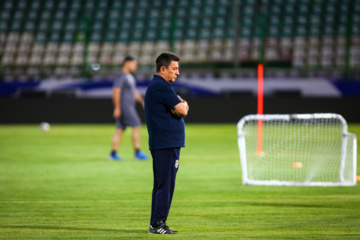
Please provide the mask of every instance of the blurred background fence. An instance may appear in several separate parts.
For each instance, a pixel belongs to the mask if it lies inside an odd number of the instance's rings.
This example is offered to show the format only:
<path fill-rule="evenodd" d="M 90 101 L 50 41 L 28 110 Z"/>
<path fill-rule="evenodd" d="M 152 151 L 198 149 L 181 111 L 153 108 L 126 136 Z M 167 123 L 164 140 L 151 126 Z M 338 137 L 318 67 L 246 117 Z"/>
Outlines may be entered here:
<path fill-rule="evenodd" d="M 162 51 L 174 51 L 182 57 L 183 68 L 189 67 L 206 68 L 206 73 L 217 74 L 226 73 L 240 77 L 250 75 L 245 70 L 258 62 L 264 62 L 269 70 L 266 74 L 273 76 L 327 76 L 335 78 L 348 77 L 359 77 L 360 55 L 360 0 L 184 0 L 180 1 L 170 0 L 37 0 L 3 0 L 1 4 L 0 30 L 1 34 L 1 75 L 3 80 L 36 80 L 52 77 L 91 78 L 108 76 L 120 65 L 125 55 L 130 54 L 137 56 L 141 67 L 140 72 L 153 72 L 154 59 Z"/>

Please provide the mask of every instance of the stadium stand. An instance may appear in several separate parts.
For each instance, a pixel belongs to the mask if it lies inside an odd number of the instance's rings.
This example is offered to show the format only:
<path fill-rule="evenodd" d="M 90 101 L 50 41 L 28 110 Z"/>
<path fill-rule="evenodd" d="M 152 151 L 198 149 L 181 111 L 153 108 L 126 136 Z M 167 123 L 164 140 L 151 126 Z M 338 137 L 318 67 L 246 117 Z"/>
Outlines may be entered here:
<path fill-rule="evenodd" d="M 0 29 L 1 73 L 2 79 L 12 79 L 24 75 L 36 78 L 49 75 L 62 76 L 81 77 L 86 67 L 94 63 L 99 63 L 105 66 L 118 66 L 126 54 L 138 56 L 140 66 L 150 66 L 161 51 L 174 50 L 181 56 L 183 64 L 233 64 L 238 59 L 241 64 L 259 61 L 261 57 L 259 35 L 264 36 L 264 63 L 278 62 L 299 69 L 358 69 L 360 65 L 360 0 L 263 0 L 260 8 L 259 1 L 247 0 L 130 0 L 3 0 L 0 4 Z M 265 25 L 258 20 L 263 13 Z"/>

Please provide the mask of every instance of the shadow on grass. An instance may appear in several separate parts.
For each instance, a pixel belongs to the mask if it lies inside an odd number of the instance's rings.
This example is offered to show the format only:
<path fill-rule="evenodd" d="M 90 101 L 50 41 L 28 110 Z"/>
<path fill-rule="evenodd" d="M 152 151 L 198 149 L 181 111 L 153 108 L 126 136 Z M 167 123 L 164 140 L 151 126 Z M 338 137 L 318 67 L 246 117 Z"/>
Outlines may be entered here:
<path fill-rule="evenodd" d="M 257 202 L 259 203 L 251 202 L 247 202 L 246 205 L 259 206 L 265 206 L 278 207 L 282 207 L 301 208 L 338 208 L 339 206 L 322 205 L 318 204 L 312 204 L 294 203 L 290 203 L 272 202 Z"/>
<path fill-rule="evenodd" d="M 23 229 L 37 229 L 56 230 L 61 230 L 80 231 L 89 231 L 104 232 L 108 232 L 127 233 L 135 233 L 139 234 L 143 233 L 147 233 L 147 229 L 141 230 L 120 229 L 112 229 L 92 228 L 86 228 L 76 227 L 56 226 L 52 226 L 32 225 L 0 225 L 0 228 L 4 228 Z"/>

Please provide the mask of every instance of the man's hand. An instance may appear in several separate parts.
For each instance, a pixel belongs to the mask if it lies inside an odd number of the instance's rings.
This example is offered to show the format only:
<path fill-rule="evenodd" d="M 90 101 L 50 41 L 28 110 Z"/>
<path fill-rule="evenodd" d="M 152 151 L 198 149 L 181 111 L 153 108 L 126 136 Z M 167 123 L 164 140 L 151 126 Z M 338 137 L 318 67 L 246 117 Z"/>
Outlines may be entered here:
<path fill-rule="evenodd" d="M 114 118 L 119 118 L 121 115 L 121 109 L 119 108 L 114 108 L 113 115 Z"/>
<path fill-rule="evenodd" d="M 182 103 L 184 104 L 187 109 L 188 112 L 189 110 L 189 106 L 187 102 L 188 101 L 183 101 Z"/>
<path fill-rule="evenodd" d="M 189 110 L 189 106 L 187 102 L 188 101 L 186 101 L 183 99 L 178 95 L 178 97 L 186 107 L 187 109 L 188 110 Z"/>
<path fill-rule="evenodd" d="M 178 116 L 179 118 L 179 116 L 176 112 L 174 107 L 172 110 L 171 108 L 171 113 L 174 115 Z"/>
<path fill-rule="evenodd" d="M 178 95 L 178 97 L 181 101 L 182 102 L 177 105 L 171 110 L 172 114 L 173 114 L 179 117 L 184 117 L 186 116 L 189 109 L 188 103 Z"/>

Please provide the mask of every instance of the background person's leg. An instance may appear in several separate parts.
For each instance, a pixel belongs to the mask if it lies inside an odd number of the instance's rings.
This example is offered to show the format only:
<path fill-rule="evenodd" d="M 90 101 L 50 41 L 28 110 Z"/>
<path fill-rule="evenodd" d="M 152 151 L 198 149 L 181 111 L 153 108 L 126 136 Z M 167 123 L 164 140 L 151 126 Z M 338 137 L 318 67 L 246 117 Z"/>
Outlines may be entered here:
<path fill-rule="evenodd" d="M 146 154 L 141 151 L 141 145 L 140 136 L 141 126 L 136 126 L 134 127 L 133 128 L 132 139 L 135 152 L 135 159 L 142 160 L 147 160 L 149 158 Z"/>
<path fill-rule="evenodd" d="M 135 150 L 140 150 L 141 146 L 140 138 L 140 134 L 141 126 L 137 126 L 133 128 L 132 139 L 133 145 Z"/>
<path fill-rule="evenodd" d="M 119 146 L 121 142 L 123 133 L 125 129 L 121 128 L 117 128 L 112 138 L 112 149 L 109 158 L 111 160 L 122 160 L 122 159 L 117 153 Z"/>
<path fill-rule="evenodd" d="M 116 129 L 116 130 L 113 136 L 112 141 L 112 150 L 114 151 L 118 151 L 119 146 L 121 142 L 122 137 L 124 130 L 125 129 Z"/>

